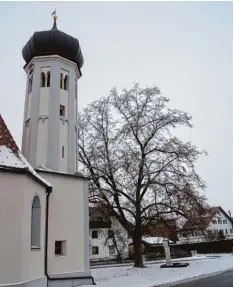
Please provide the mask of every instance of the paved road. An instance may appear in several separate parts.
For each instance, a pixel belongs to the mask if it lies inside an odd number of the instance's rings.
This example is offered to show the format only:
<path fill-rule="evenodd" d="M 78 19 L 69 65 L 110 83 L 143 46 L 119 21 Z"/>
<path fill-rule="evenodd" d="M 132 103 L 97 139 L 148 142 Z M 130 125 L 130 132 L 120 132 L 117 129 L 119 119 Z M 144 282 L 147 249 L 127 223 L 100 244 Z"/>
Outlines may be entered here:
<path fill-rule="evenodd" d="M 210 277 L 182 284 L 177 285 L 174 287 L 233 287 L 233 271 L 229 271 L 224 273 Z"/>

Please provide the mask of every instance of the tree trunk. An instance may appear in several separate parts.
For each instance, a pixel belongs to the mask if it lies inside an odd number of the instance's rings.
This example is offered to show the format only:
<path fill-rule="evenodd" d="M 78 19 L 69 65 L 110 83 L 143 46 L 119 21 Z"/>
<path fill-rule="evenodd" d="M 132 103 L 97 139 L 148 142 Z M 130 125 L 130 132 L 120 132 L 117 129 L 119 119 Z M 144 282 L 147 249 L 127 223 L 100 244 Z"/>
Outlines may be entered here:
<path fill-rule="evenodd" d="M 122 256 L 119 250 L 117 242 L 114 234 L 113 233 L 113 237 L 112 240 L 113 238 L 113 243 L 115 248 L 117 252 L 117 260 L 120 264 L 122 261 Z"/>
<path fill-rule="evenodd" d="M 135 229 L 133 242 L 134 250 L 134 267 L 138 267 L 142 268 L 144 267 L 142 257 L 142 243 L 141 238 L 142 240 L 141 231 L 141 226 L 136 225 L 136 229 Z"/>

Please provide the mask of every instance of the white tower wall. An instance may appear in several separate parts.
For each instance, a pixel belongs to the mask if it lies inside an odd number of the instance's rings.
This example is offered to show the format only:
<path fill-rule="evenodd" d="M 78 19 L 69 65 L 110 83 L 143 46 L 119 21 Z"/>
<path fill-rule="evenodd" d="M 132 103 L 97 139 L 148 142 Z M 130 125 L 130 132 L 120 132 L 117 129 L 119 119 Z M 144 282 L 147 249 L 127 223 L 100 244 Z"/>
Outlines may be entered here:
<path fill-rule="evenodd" d="M 25 70 L 27 75 L 34 64 L 34 71 L 32 81 L 27 77 L 27 85 L 25 101 L 24 124 L 23 132 L 22 151 L 25 156 L 34 168 L 42 165 L 54 171 L 59 171 L 74 174 L 77 170 L 77 81 L 81 76 L 76 64 L 59 56 L 50 56 L 34 57 L 32 61 L 26 66 Z"/>

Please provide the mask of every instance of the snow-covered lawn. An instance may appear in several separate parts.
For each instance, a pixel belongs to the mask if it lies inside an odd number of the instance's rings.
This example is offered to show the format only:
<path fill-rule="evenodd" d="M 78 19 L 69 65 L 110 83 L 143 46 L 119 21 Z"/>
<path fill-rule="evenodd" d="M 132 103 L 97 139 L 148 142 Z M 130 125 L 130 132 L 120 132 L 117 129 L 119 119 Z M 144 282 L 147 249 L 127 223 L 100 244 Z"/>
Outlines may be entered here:
<path fill-rule="evenodd" d="M 233 268 L 233 258 L 232 254 L 225 254 L 218 258 L 210 259 L 190 260 L 189 264 L 191 264 L 186 268 L 171 268 L 161 269 L 159 264 L 148 265 L 147 268 L 133 268 L 129 266 L 121 267 L 102 268 L 92 269 L 92 275 L 98 287 L 152 287 L 157 285 L 179 281 L 194 277 L 208 274 Z"/>

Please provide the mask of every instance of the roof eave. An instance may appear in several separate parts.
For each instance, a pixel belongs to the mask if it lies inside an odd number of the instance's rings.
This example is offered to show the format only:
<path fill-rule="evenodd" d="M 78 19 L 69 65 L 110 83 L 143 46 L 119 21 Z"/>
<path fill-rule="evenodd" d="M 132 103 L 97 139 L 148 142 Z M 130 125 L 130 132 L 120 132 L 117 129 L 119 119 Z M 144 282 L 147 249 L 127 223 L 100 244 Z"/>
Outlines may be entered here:
<path fill-rule="evenodd" d="M 15 167 L 11 167 L 3 165 L 0 165 L 0 171 L 6 172 L 10 172 L 22 174 L 26 174 L 30 176 L 33 179 L 44 187 L 45 187 L 48 193 L 51 193 L 52 191 L 52 187 L 51 185 L 47 185 L 46 183 L 31 172 L 28 167 L 22 168 Z"/>

